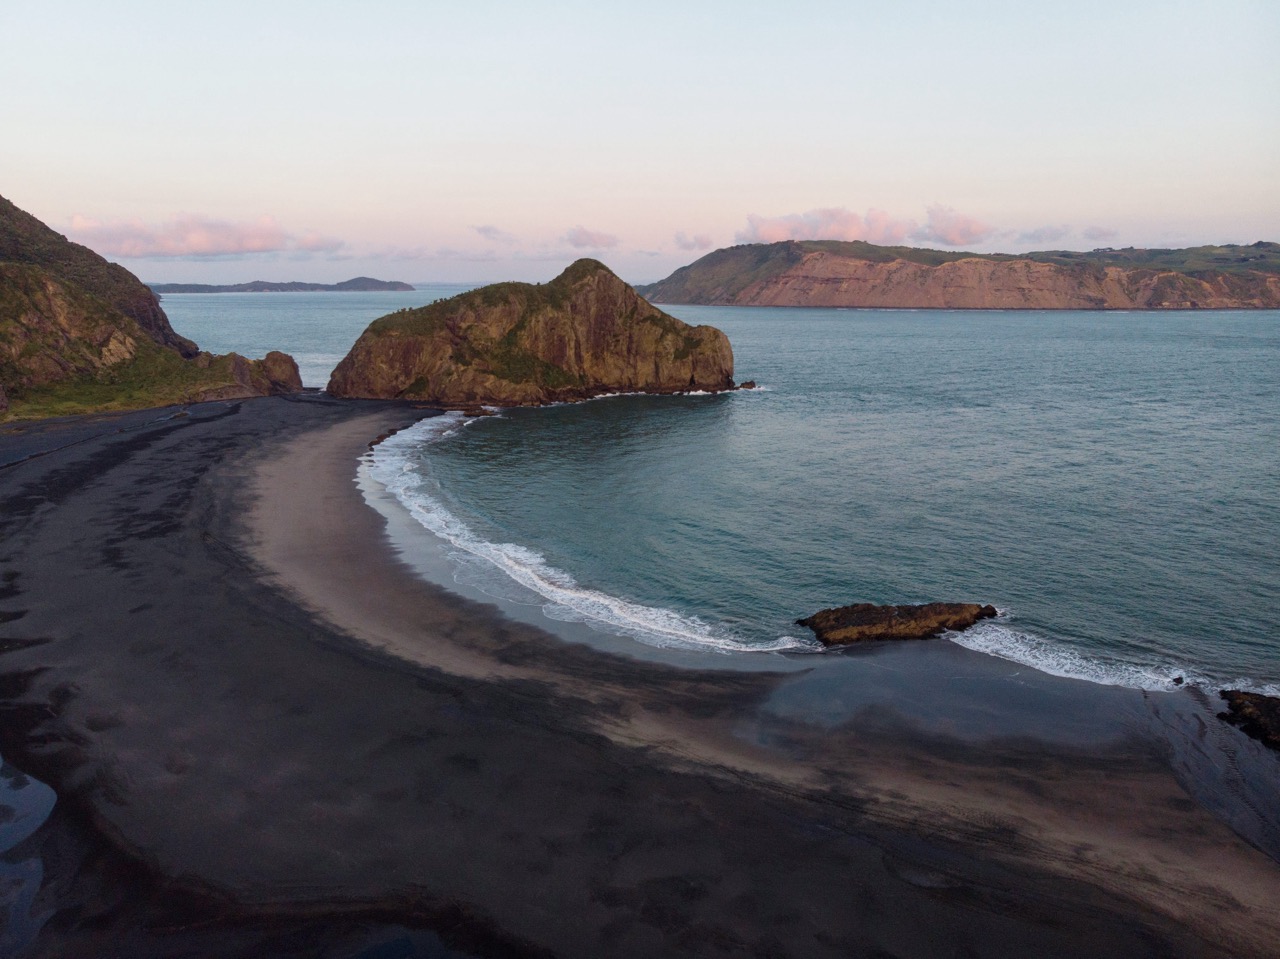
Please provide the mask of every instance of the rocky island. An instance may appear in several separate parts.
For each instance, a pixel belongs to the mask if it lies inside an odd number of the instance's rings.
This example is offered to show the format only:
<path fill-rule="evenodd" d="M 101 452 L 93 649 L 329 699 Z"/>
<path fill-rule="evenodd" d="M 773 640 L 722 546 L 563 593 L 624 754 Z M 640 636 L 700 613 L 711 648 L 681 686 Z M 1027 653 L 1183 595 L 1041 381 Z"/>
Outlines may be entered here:
<path fill-rule="evenodd" d="M 755 306 L 951 309 L 1280 309 L 1280 244 L 1265 242 L 1171 250 L 1101 249 L 1090 252 L 1053 251 L 1008 255 L 879 246 L 859 241 L 785 241 L 780 243 L 743 245 L 714 251 L 659 282 L 637 288 L 644 296 L 661 303 Z"/>
<path fill-rule="evenodd" d="M 366 277 L 357 277 L 334 284 L 326 284 L 296 281 L 278 282 L 257 280 L 239 284 L 221 285 L 174 283 L 148 284 L 153 293 L 164 294 L 267 292 L 381 292 L 388 291 L 413 292 L 414 286 L 401 281 L 387 281 Z"/>
<path fill-rule="evenodd" d="M 124 268 L 67 239 L 0 196 L 0 418 L 27 418 L 114 409 L 132 409 L 216 399 L 246 398 L 301 390 L 297 366 L 288 355 L 274 351 L 261 360 L 250 360 L 233 353 L 214 357 L 173 330 L 154 293 Z"/>
<path fill-rule="evenodd" d="M 1219 694 L 1228 708 L 1218 716 L 1238 727 L 1248 735 L 1262 742 L 1273 749 L 1280 750 L 1280 698 L 1247 691 L 1224 689 Z"/>
<path fill-rule="evenodd" d="M 669 393 L 733 389 L 733 355 L 727 336 L 716 328 L 686 324 L 651 305 L 599 261 L 582 258 L 548 284 L 502 283 L 488 286 L 419 308 L 399 311 L 374 321 L 335 369 L 327 392 L 342 397 L 410 399 L 447 407 L 534 405 L 582 399 L 613 392 Z"/>
<path fill-rule="evenodd" d="M 921 605 L 879 605 L 863 603 L 821 610 L 809 617 L 797 620 L 797 624 L 811 629 L 819 641 L 827 646 L 843 645 L 880 640 L 921 639 L 931 638 L 947 631 L 959 631 L 969 628 L 982 619 L 996 617 L 998 613 L 994 606 L 968 603 L 933 602 Z"/>

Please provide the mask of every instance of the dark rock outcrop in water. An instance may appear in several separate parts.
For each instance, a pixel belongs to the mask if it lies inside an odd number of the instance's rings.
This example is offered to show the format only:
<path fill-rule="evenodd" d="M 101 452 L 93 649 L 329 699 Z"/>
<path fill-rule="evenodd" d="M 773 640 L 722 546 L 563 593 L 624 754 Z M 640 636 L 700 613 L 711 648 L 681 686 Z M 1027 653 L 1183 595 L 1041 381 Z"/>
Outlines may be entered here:
<path fill-rule="evenodd" d="M 334 284 L 327 284 L 296 281 L 276 282 L 257 280 L 239 284 L 221 285 L 176 283 L 150 284 L 150 290 L 160 294 L 267 292 L 375 292 L 390 291 L 413 292 L 414 286 L 400 281 L 385 281 L 367 277 L 357 277 Z"/>
<path fill-rule="evenodd" d="M 1219 714 L 1221 718 L 1238 727 L 1249 736 L 1259 740 L 1272 749 L 1280 750 L 1280 698 L 1249 692 L 1234 690 L 1221 690 L 1220 697 L 1227 702 L 1227 711 Z"/>
<path fill-rule="evenodd" d="M 879 605 L 863 603 L 821 610 L 809 617 L 797 620 L 797 624 L 811 629 L 820 642 L 828 646 L 880 640 L 925 639 L 950 631 L 966 630 L 982 619 L 996 617 L 997 611 L 992 605 L 935 602 L 921 605 Z"/>
<path fill-rule="evenodd" d="M 264 360 L 249 360 L 234 354 L 215 356 L 200 352 L 194 343 L 174 333 L 154 294 L 127 270 L 68 240 L 0 197 L 0 415 L 29 418 L 100 410 L 140 408 L 211 399 L 242 398 L 301 390 L 297 366 L 287 354 L 273 353 Z"/>
<path fill-rule="evenodd" d="M 659 303 L 870 308 L 1011 309 L 1193 309 L 1280 308 L 1280 244 L 1265 242 L 1174 250 L 1102 249 L 1089 252 L 1051 251 L 1017 254 L 982 254 L 875 245 L 859 241 L 785 241 L 780 243 L 743 245 L 714 251 L 658 282 L 639 288 L 642 294 Z"/>
<path fill-rule="evenodd" d="M 418 309 L 401 311 L 374 321 L 334 371 L 327 390 L 343 397 L 411 399 L 448 407 L 532 405 L 581 399 L 612 392 L 668 393 L 733 389 L 733 355 L 728 339 L 720 330 L 706 326 L 692 327 L 654 307 L 598 261 L 583 258 L 547 284 L 503 283 L 484 287 Z"/>

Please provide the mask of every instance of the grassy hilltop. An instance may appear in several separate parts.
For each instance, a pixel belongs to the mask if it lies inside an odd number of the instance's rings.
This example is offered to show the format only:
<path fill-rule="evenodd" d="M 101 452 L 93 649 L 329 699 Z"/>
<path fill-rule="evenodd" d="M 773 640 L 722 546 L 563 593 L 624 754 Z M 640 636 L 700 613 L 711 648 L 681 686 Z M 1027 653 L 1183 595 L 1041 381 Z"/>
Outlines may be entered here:
<path fill-rule="evenodd" d="M 143 408 L 212 399 L 255 396 L 302 388 L 293 359 L 274 352 L 262 360 L 248 360 L 235 354 L 213 357 L 173 330 L 155 295 L 126 269 L 63 237 L 0 196 L 0 419 L 31 418 L 97 411 Z"/>
<path fill-rule="evenodd" d="M 760 296 L 777 300 L 770 305 L 828 305 L 947 306 L 945 294 L 927 288 L 934 273 L 945 288 L 965 287 L 964 273 L 974 275 L 973 286 L 986 286 L 994 307 L 1018 306 L 1007 296 L 996 296 L 1013 288 L 1028 290 L 1026 306 L 1088 308 L 1178 308 L 1206 304 L 1233 306 L 1274 306 L 1272 299 L 1280 296 L 1280 244 L 1270 242 L 1177 249 L 1099 249 L 1088 252 L 1048 251 L 1019 254 L 982 254 L 898 246 L 880 246 L 860 241 L 786 241 L 777 243 L 740 245 L 713 251 L 661 281 L 636 288 L 643 295 L 658 302 L 765 305 Z M 833 297 L 831 283 L 844 278 L 846 302 L 807 302 L 801 276 L 825 284 L 823 297 Z M 964 306 L 983 306 L 981 292 L 976 290 Z M 1018 269 L 1027 264 L 1043 265 L 1044 270 Z M 879 302 L 861 302 L 858 297 L 871 297 Z M 786 294 L 776 290 L 779 284 L 788 286 Z M 1101 288 L 1111 280 L 1115 289 Z"/>

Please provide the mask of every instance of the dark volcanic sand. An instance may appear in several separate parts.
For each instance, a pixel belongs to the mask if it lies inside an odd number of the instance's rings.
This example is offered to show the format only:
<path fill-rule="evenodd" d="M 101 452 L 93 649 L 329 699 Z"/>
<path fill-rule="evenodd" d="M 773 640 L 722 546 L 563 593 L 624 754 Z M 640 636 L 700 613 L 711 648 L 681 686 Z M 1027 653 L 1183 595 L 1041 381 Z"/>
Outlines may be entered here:
<path fill-rule="evenodd" d="M 926 700 L 976 661 L 965 651 L 924 653 L 905 671 L 901 652 L 842 660 L 840 671 L 795 674 L 680 669 L 575 646 L 415 579 L 390 555 L 379 515 L 364 505 L 353 482 L 355 455 L 374 437 L 425 414 L 401 406 L 310 397 L 197 406 L 175 419 L 151 412 L 0 432 L 0 676 L 0 752 L 59 792 L 54 816 L 9 858 L 42 857 L 45 879 L 36 910 L 50 912 L 29 955 L 447 956 L 447 949 L 480 956 L 1161 956 L 1274 955 L 1280 938 L 1280 866 L 1260 849 L 1278 848 L 1270 797 L 1275 775 L 1248 741 L 1185 694 L 1098 693 L 1085 683 L 1043 687 L 1052 725 L 1079 729 L 1065 738 L 1016 725 L 994 736 L 930 719 Z M 1014 680 L 999 670 L 964 683 L 986 692 Z M 824 681 L 834 705 L 814 720 Z"/>

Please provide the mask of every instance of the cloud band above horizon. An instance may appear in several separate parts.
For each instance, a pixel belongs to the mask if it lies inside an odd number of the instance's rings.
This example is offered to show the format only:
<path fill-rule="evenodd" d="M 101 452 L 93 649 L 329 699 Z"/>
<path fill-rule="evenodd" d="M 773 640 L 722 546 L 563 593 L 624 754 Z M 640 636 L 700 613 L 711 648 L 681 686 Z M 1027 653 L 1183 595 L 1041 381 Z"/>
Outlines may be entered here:
<path fill-rule="evenodd" d="M 335 253 L 346 245 L 342 240 L 310 231 L 296 234 L 286 230 L 272 217 L 264 216 L 253 222 L 231 222 L 197 214 L 180 214 L 162 224 L 152 225 L 139 220 L 104 221 L 76 214 L 72 216 L 69 231 L 71 237 L 103 255 L 137 259 L 196 258 L 232 257 L 253 254 L 288 252 L 309 253 Z"/>

